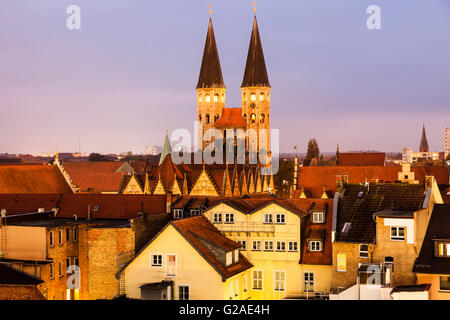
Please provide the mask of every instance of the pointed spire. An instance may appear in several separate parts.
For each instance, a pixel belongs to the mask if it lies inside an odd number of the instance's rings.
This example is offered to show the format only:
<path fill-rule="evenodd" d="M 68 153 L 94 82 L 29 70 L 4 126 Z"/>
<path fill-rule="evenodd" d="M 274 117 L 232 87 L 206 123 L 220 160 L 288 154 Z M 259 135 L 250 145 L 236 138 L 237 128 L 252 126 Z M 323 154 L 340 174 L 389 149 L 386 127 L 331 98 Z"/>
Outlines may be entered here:
<path fill-rule="evenodd" d="M 429 148 L 426 136 L 425 127 L 423 123 L 422 139 L 421 137 L 420 148 L 420 152 L 429 152 Z"/>
<path fill-rule="evenodd" d="M 264 56 L 258 27 L 256 15 L 255 15 L 253 24 L 253 28 L 251 37 L 246 65 L 243 81 L 241 87 L 270 87 Z"/>
<path fill-rule="evenodd" d="M 168 133 L 166 129 L 166 133 L 163 147 L 162 152 L 160 158 L 159 165 L 161 165 L 166 157 L 168 155 L 172 153 L 172 150 L 168 136 Z"/>
<path fill-rule="evenodd" d="M 218 52 L 211 18 L 210 17 L 206 40 L 199 78 L 197 86 L 197 89 L 202 88 L 225 88 L 222 73 L 219 56 Z"/>

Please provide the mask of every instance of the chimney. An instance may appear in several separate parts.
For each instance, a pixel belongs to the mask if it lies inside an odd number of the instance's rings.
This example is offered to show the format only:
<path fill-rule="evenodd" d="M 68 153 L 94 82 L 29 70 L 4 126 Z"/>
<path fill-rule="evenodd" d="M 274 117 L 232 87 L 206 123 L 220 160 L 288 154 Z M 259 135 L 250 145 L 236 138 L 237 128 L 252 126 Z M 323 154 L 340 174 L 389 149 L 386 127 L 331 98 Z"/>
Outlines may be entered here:
<path fill-rule="evenodd" d="M 172 192 L 168 191 L 170 192 L 167 192 L 166 197 L 166 213 L 169 214 L 171 213 L 172 196 Z"/>

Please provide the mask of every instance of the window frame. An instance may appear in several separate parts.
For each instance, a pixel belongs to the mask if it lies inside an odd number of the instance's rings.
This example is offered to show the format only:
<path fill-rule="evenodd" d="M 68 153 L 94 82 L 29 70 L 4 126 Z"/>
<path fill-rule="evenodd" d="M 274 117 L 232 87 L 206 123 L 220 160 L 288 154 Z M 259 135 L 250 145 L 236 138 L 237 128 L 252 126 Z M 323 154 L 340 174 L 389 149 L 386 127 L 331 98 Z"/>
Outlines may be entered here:
<path fill-rule="evenodd" d="M 390 240 L 393 241 L 405 241 L 406 239 L 406 227 L 402 226 L 390 226 Z M 399 236 L 400 230 L 401 229 L 403 229 L 403 237 Z M 395 230 L 396 230 L 396 235 L 394 236 L 392 235 L 392 231 Z"/>
<path fill-rule="evenodd" d="M 286 252 L 286 241 L 278 240 L 276 242 L 276 251 L 279 252 Z M 280 244 L 285 244 L 283 245 L 284 249 L 279 249 L 279 247 L 282 247 L 278 245 Z"/>
<path fill-rule="evenodd" d="M 274 245 L 273 240 L 264 240 L 264 251 L 267 252 L 273 252 L 274 250 Z M 271 250 L 270 248 L 268 249 L 267 250 L 266 244 L 270 244 L 269 243 L 271 244 Z"/>
<path fill-rule="evenodd" d="M 234 214 L 235 213 L 225 213 L 225 219 L 224 223 L 227 224 L 233 224 L 235 223 Z M 231 218 L 231 219 L 228 218 L 232 217 Z"/>
<path fill-rule="evenodd" d="M 54 231 L 49 231 L 49 245 L 50 247 L 54 247 L 55 244 L 54 241 L 55 243 L 54 238 Z"/>
<path fill-rule="evenodd" d="M 174 211 L 173 215 L 174 219 L 179 220 L 184 218 L 184 210 L 182 209 L 176 208 L 178 209 L 174 209 Z M 180 214 L 181 212 L 181 216 L 180 218 Z"/>
<path fill-rule="evenodd" d="M 286 282 L 287 284 L 286 277 L 286 271 L 284 270 L 273 270 L 273 287 L 274 291 L 278 292 L 279 291 L 286 291 Z M 283 279 L 277 279 L 277 274 L 279 275 L 283 275 Z M 277 282 L 282 283 L 282 288 L 277 287 Z"/>
<path fill-rule="evenodd" d="M 369 258 L 369 245 L 367 244 L 359 244 L 359 258 Z M 363 251 L 362 248 L 364 246 L 366 246 L 367 247 L 367 251 Z M 366 256 L 364 256 L 360 254 L 363 253 L 368 255 Z"/>
<path fill-rule="evenodd" d="M 252 250 L 250 251 L 262 251 L 261 242 L 261 240 L 252 240 Z M 259 249 L 255 249 L 255 243 L 259 243 Z"/>
<path fill-rule="evenodd" d="M 338 273 L 339 272 L 346 272 L 346 254 L 342 254 L 340 253 L 336 255 L 337 265 L 336 265 Z M 342 269 L 339 267 L 343 265 L 338 262 L 343 261 L 344 261 L 344 265 L 343 263 L 344 268 Z"/>
<path fill-rule="evenodd" d="M 309 240 L 308 243 L 308 251 L 313 252 L 323 252 L 323 247 L 322 240 Z M 318 244 L 318 250 L 317 247 L 312 244 Z"/>
<path fill-rule="evenodd" d="M 58 245 L 63 245 L 63 231 L 64 230 L 60 229 L 58 231 Z"/>
<path fill-rule="evenodd" d="M 239 249 L 242 250 L 246 251 L 247 249 L 247 240 L 239 240 L 237 241 L 242 247 Z"/>
<path fill-rule="evenodd" d="M 50 278 L 51 280 L 55 279 L 55 265 L 53 261 L 51 264 L 50 262 Z"/>
<path fill-rule="evenodd" d="M 286 214 L 284 213 L 280 213 L 276 214 L 275 224 L 286 224 Z M 284 219 L 281 219 L 282 218 Z"/>
<path fill-rule="evenodd" d="M 150 267 L 153 268 L 162 268 L 164 263 L 163 254 L 159 253 L 150 253 Z M 154 257 L 160 257 L 161 263 L 159 264 L 154 264 Z"/>
<path fill-rule="evenodd" d="M 178 300 L 190 300 L 190 286 L 188 285 L 181 284 L 183 285 L 178 285 Z M 187 299 L 185 298 L 184 297 L 186 294 L 186 292 L 184 292 L 182 293 L 183 295 L 183 299 L 180 299 L 181 294 L 181 290 L 183 288 L 187 288 Z"/>
<path fill-rule="evenodd" d="M 222 213 L 214 213 L 213 216 L 213 223 L 218 224 L 223 224 L 223 218 Z M 220 219 L 218 220 L 216 220 L 216 217 L 220 217 Z"/>
<path fill-rule="evenodd" d="M 446 275 L 447 276 L 441 276 L 443 275 L 439 276 L 439 291 L 442 292 L 450 292 L 450 276 Z M 448 288 L 442 288 L 442 279 L 445 277 L 447 277 Z"/>
<path fill-rule="evenodd" d="M 262 269 L 257 269 L 252 271 L 252 290 L 254 290 L 263 291 L 264 287 L 264 273 Z M 260 271 L 261 278 L 255 278 L 255 273 L 259 276 L 258 272 L 259 273 Z M 259 286 L 257 286 L 255 288 L 255 280 L 256 280 L 258 285 L 261 284 L 260 288 Z"/>
<path fill-rule="evenodd" d="M 177 254 L 173 253 L 166 253 L 165 258 L 166 263 L 165 264 L 165 276 L 168 277 L 176 277 L 177 275 Z M 169 256 L 173 256 L 175 257 L 174 270 L 174 274 L 170 274 L 168 273 L 168 269 L 171 267 L 169 263 Z"/>
<path fill-rule="evenodd" d="M 291 252 L 298 252 L 298 241 L 289 241 L 288 244 L 288 251 Z M 295 244 L 295 249 L 291 249 L 291 244 Z"/>
<path fill-rule="evenodd" d="M 314 272 L 308 271 L 304 271 L 303 274 L 303 292 L 314 293 L 315 291 L 315 276 Z M 306 290 L 307 288 L 307 286 L 311 286 L 312 284 L 312 290 Z M 307 280 L 305 276 L 309 276 Z M 311 274 L 312 276 L 312 281 L 311 278 Z"/>
<path fill-rule="evenodd" d="M 269 213 L 268 214 L 264 214 L 263 217 L 263 223 L 266 224 L 273 224 L 274 222 L 273 218 L 273 214 Z M 266 218 L 270 218 L 271 219 L 266 219 Z M 271 221 L 268 221 L 269 220 Z"/>
<path fill-rule="evenodd" d="M 325 223 L 325 213 L 322 211 L 312 211 L 312 223 L 317 224 L 321 224 Z M 316 215 L 320 215 L 321 218 L 320 221 L 316 221 L 315 217 Z"/>

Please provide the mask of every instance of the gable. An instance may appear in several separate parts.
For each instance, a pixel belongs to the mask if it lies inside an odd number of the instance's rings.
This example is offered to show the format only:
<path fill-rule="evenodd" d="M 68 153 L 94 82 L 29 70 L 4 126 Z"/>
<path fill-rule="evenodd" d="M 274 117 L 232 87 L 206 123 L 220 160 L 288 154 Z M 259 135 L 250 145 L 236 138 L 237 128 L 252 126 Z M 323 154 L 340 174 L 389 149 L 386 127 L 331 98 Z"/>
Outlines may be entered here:
<path fill-rule="evenodd" d="M 126 194 L 142 194 L 144 193 L 142 189 L 135 176 L 132 176 L 129 181 L 127 185 L 124 189 L 123 193 Z"/>
<path fill-rule="evenodd" d="M 189 195 L 194 196 L 219 196 L 215 187 L 205 170 L 203 170 L 201 174 L 195 183 Z"/>
<path fill-rule="evenodd" d="M 154 190 L 153 194 L 158 195 L 163 195 L 165 194 L 165 190 L 163 185 L 162 184 L 161 180 L 158 180 L 158 182 Z"/>

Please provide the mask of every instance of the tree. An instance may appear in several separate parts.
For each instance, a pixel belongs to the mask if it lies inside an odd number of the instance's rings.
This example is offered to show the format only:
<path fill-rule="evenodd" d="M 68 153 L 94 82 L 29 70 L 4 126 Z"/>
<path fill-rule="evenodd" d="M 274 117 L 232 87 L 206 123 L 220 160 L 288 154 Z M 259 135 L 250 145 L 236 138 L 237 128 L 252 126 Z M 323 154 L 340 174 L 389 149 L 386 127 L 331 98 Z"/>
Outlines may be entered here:
<path fill-rule="evenodd" d="M 315 158 L 319 158 L 320 152 L 317 140 L 314 138 L 309 140 L 307 150 L 306 159 L 310 159 L 311 160 Z"/>
<path fill-rule="evenodd" d="M 336 165 L 339 165 L 339 145 L 337 145 L 336 156 Z"/>
<path fill-rule="evenodd" d="M 101 162 L 108 161 L 108 159 L 104 156 L 98 153 L 91 153 L 89 156 L 89 162 Z"/>
<path fill-rule="evenodd" d="M 278 163 L 280 164 L 279 169 L 276 175 L 274 175 L 274 180 L 275 188 L 277 191 L 277 196 L 281 198 L 289 197 L 291 188 L 293 184 L 293 180 L 294 162 L 284 159 Z"/>

